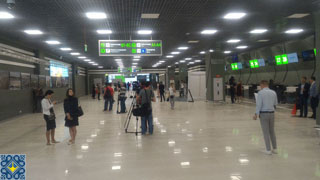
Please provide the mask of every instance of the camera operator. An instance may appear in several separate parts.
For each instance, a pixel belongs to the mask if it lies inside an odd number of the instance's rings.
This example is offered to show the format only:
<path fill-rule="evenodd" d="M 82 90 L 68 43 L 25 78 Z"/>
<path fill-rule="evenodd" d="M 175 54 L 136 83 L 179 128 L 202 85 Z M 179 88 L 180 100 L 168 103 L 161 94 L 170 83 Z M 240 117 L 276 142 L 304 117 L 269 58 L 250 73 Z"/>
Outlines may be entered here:
<path fill-rule="evenodd" d="M 137 102 L 139 105 L 140 103 L 142 107 L 146 107 L 148 112 L 146 115 L 141 117 L 141 123 L 142 131 L 142 135 L 145 135 L 147 130 L 147 125 L 148 123 L 149 133 L 151 136 L 153 133 L 153 125 L 152 106 L 152 101 L 154 102 L 156 101 L 154 93 L 151 87 L 149 82 L 142 82 L 141 84 L 141 88 L 139 94 L 137 94 Z"/>

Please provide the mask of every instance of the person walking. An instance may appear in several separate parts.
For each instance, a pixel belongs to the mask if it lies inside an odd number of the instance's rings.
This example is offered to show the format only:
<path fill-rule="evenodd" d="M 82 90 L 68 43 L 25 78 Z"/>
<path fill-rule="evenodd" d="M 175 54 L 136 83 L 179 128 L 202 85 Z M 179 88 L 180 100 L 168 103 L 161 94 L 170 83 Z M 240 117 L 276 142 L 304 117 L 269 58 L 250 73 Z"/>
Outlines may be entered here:
<path fill-rule="evenodd" d="M 310 102 L 313 113 L 311 117 L 310 118 L 316 119 L 316 113 L 319 101 L 319 94 L 317 85 L 316 80 L 315 76 L 311 77 L 310 82 L 311 86 L 310 87 L 309 93 L 310 97 Z"/>
<path fill-rule="evenodd" d="M 104 97 L 105 101 L 104 111 L 107 111 L 108 107 L 109 104 L 109 111 L 112 111 L 113 104 L 114 98 L 114 92 L 113 88 L 112 88 L 110 83 L 108 83 L 106 88 L 105 89 Z"/>
<path fill-rule="evenodd" d="M 68 144 L 70 145 L 75 143 L 77 132 L 76 126 L 80 125 L 79 124 L 78 115 L 79 117 L 79 107 L 78 98 L 75 97 L 74 91 L 70 88 L 69 88 L 66 93 L 66 97 L 64 101 L 64 111 L 66 116 L 65 117 L 65 126 L 69 128 L 69 131 L 71 139 L 69 140 Z"/>
<path fill-rule="evenodd" d="M 184 97 L 184 91 L 185 85 L 183 81 L 181 81 L 180 86 L 180 97 Z"/>
<path fill-rule="evenodd" d="M 298 92 L 299 101 L 300 109 L 300 117 L 307 117 L 308 113 L 308 101 L 309 95 L 310 85 L 311 84 L 307 83 L 307 79 L 306 77 L 302 77 L 301 79 L 301 83 L 299 84 L 297 92 Z"/>
<path fill-rule="evenodd" d="M 237 89 L 237 101 L 238 103 L 242 102 L 243 98 L 243 86 L 241 81 L 239 81 L 236 87 Z"/>
<path fill-rule="evenodd" d="M 150 87 L 150 83 L 148 82 L 143 82 L 142 85 L 143 86 L 145 85 L 144 89 L 141 89 L 138 96 L 137 97 L 137 102 L 141 102 L 141 107 L 143 107 L 145 111 L 145 114 L 141 118 L 142 135 L 145 135 L 147 130 L 147 126 L 146 123 L 148 124 L 149 132 L 150 135 L 154 134 L 153 133 L 153 123 L 152 106 L 152 102 L 155 102 L 156 100 L 153 90 Z"/>
<path fill-rule="evenodd" d="M 175 101 L 175 96 L 176 90 L 174 86 L 174 83 L 171 83 L 169 89 L 169 99 L 171 106 L 172 111 L 174 109 Z"/>
<path fill-rule="evenodd" d="M 258 94 L 258 96 L 256 102 L 256 112 L 253 118 L 256 121 L 259 116 L 260 118 L 261 127 L 262 129 L 266 147 L 266 151 L 263 152 L 269 155 L 276 154 L 277 154 L 277 145 L 275 132 L 274 128 L 275 122 L 275 117 L 274 112 L 278 101 L 277 100 L 277 96 L 275 92 L 268 87 L 269 83 L 265 80 L 262 80 L 260 84 L 261 88 L 261 89 Z M 273 150 L 271 150 L 270 139 L 272 146 Z"/>
<path fill-rule="evenodd" d="M 235 102 L 235 97 L 236 85 L 234 77 L 232 76 L 229 80 L 230 89 L 231 101 L 233 105 Z"/>
<path fill-rule="evenodd" d="M 96 93 L 96 88 L 94 84 L 93 83 L 91 91 L 92 93 L 92 98 L 95 99 Z"/>
<path fill-rule="evenodd" d="M 99 83 L 98 83 L 96 87 L 96 92 L 98 96 L 98 100 L 102 100 L 100 99 L 101 91 L 101 87 Z"/>
<path fill-rule="evenodd" d="M 44 119 L 46 122 L 46 133 L 47 145 L 51 145 L 51 143 L 55 143 L 59 143 L 59 141 L 56 141 L 55 138 L 55 133 L 56 123 L 55 119 L 56 119 L 53 107 L 56 103 L 56 101 L 52 101 L 51 99 L 54 93 L 52 90 L 47 90 L 44 97 L 41 102 L 43 115 L 44 115 Z M 51 136 L 51 142 L 50 141 L 50 134 Z"/>
<path fill-rule="evenodd" d="M 165 94 L 164 96 L 165 92 L 165 87 L 163 83 L 161 82 L 160 81 L 159 87 L 160 101 L 161 102 L 165 102 L 166 101 L 165 98 Z"/>

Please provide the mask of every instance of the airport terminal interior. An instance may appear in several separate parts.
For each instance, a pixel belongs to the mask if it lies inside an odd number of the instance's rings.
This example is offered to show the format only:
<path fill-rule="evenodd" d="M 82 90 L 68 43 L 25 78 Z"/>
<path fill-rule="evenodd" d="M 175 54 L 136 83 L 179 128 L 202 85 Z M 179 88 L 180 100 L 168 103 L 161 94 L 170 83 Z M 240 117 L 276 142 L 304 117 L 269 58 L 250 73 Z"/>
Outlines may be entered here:
<path fill-rule="evenodd" d="M 320 73 L 320 0 L 109 0 L 0 0 L 0 180 L 85 180 L 89 179 L 132 180 L 193 180 L 197 179 L 224 180 L 315 180 L 320 179 Z"/>

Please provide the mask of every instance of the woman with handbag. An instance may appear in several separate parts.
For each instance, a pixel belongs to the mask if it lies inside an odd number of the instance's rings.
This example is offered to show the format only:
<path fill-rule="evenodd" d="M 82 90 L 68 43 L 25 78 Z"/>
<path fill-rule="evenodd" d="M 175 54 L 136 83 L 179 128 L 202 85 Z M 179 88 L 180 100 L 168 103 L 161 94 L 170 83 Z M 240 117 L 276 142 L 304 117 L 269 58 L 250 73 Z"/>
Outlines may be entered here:
<path fill-rule="evenodd" d="M 75 140 L 77 132 L 76 126 L 80 125 L 79 124 L 78 117 L 82 115 L 81 108 L 79 106 L 78 102 L 78 98 L 76 98 L 72 89 L 70 87 L 67 91 L 66 95 L 66 99 L 64 101 L 64 110 L 66 115 L 65 120 L 65 126 L 68 127 L 69 127 L 69 131 L 71 139 L 69 140 L 68 144 L 70 145 L 75 143 Z"/>
<path fill-rule="evenodd" d="M 47 145 L 51 145 L 50 140 L 50 134 L 51 136 L 51 142 L 54 143 L 59 143 L 59 141 L 56 141 L 55 138 L 55 127 L 56 129 L 55 114 L 53 108 L 56 103 L 54 100 L 52 103 L 51 99 L 53 95 L 54 92 L 51 90 L 47 90 L 44 97 L 41 102 L 43 114 L 44 114 L 44 119 L 46 122 L 46 133 Z"/>

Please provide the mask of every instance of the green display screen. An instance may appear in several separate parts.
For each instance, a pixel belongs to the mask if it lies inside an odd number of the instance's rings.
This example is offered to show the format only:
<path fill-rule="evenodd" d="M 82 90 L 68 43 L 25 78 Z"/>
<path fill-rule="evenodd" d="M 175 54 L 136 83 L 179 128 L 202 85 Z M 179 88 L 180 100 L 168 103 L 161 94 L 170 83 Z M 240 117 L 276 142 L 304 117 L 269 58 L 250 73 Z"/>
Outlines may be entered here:
<path fill-rule="evenodd" d="M 255 60 L 251 60 L 249 61 L 250 65 L 250 68 L 259 68 L 260 67 L 258 61 L 258 59 L 253 59 Z"/>
<path fill-rule="evenodd" d="M 238 70 L 239 69 L 238 64 L 239 63 L 232 63 L 231 66 L 232 70 Z"/>
<path fill-rule="evenodd" d="M 315 57 L 317 54 L 317 49 L 315 47 L 314 51 Z"/>
<path fill-rule="evenodd" d="M 288 62 L 288 58 L 287 54 L 281 54 L 283 55 L 279 55 L 275 56 L 276 64 L 277 65 L 282 65 L 290 63 Z"/>

